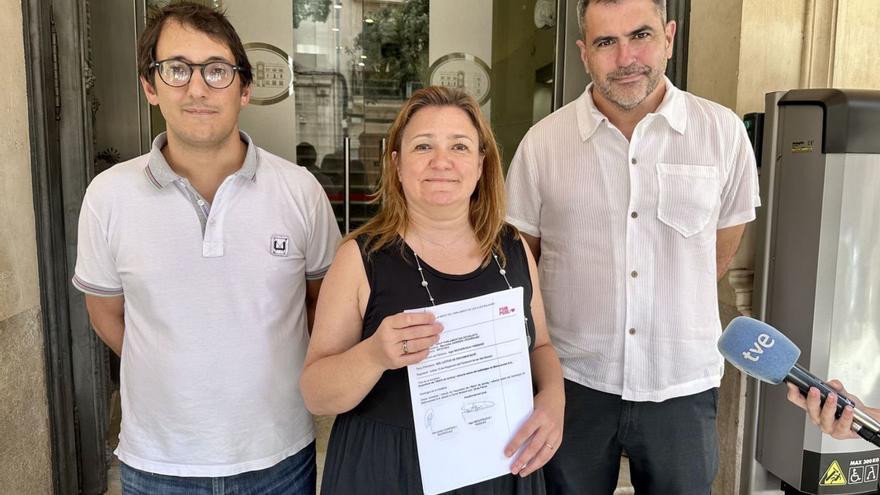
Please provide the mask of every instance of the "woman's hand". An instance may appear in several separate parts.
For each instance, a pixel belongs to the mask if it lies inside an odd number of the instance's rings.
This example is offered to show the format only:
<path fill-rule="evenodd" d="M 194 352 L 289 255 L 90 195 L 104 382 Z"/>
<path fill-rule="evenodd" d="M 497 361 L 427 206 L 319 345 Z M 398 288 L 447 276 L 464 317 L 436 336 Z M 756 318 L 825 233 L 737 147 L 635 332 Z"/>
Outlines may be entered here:
<path fill-rule="evenodd" d="M 520 453 L 511 465 L 511 473 L 524 477 L 531 474 L 546 464 L 555 453 L 562 439 L 564 419 L 564 395 L 561 391 L 553 392 L 539 392 L 534 399 L 534 411 L 508 444 L 505 449 L 505 455 L 509 457 L 513 455 L 522 448 Z"/>
<path fill-rule="evenodd" d="M 825 401 L 824 407 L 821 403 L 821 394 L 815 387 L 811 388 L 806 399 L 795 385 L 788 384 L 788 400 L 805 410 L 813 423 L 821 428 L 823 432 L 837 439 L 861 438 L 851 428 L 853 420 L 853 408 L 846 405 L 839 419 L 835 418 L 837 399 L 837 395 L 830 394 Z M 836 380 L 831 380 L 827 383 L 835 390 L 843 394 L 855 403 L 858 408 L 865 409 L 864 404 L 856 397 L 847 393 L 841 382 Z"/>
<path fill-rule="evenodd" d="M 371 357 L 384 369 L 396 369 L 420 362 L 428 356 L 429 348 L 439 340 L 439 335 L 442 331 L 442 325 L 436 322 L 433 314 L 425 312 L 423 313 L 399 313 L 385 318 L 375 332 L 368 340 Z"/>

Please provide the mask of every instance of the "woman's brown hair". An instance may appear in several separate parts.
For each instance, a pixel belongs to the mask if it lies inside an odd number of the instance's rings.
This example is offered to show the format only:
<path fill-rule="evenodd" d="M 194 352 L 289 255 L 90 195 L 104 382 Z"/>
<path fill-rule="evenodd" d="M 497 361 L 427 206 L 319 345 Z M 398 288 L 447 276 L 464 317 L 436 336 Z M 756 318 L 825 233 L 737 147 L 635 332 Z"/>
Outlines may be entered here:
<path fill-rule="evenodd" d="M 431 86 L 417 90 L 401 109 L 389 130 L 386 148 L 382 158 L 382 174 L 379 187 L 373 200 L 380 204 L 379 212 L 365 224 L 347 236 L 346 240 L 366 235 L 365 251 L 368 255 L 396 242 L 399 234 L 405 233 L 408 225 L 408 216 L 406 200 L 396 167 L 392 159 L 392 153 L 397 152 L 399 157 L 404 130 L 417 111 L 430 107 L 453 107 L 463 110 L 477 130 L 479 141 L 479 149 L 483 159 L 481 176 L 470 198 L 469 219 L 475 234 L 484 263 L 488 263 L 493 252 L 504 258 L 501 249 L 501 234 L 505 226 L 505 191 L 500 156 L 491 127 L 485 119 L 476 100 L 460 89 L 437 86 Z"/>

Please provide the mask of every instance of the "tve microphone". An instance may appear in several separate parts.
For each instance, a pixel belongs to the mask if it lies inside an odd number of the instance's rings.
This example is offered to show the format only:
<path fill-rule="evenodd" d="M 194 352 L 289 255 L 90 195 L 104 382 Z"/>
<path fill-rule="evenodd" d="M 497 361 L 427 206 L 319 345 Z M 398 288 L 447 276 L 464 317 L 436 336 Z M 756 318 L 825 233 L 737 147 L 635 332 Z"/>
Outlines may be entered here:
<path fill-rule="evenodd" d="M 805 396 L 811 387 L 817 388 L 821 393 L 822 405 L 830 392 L 838 395 L 836 416 L 839 417 L 846 405 L 853 407 L 854 413 L 853 430 L 866 440 L 880 447 L 880 422 L 860 411 L 850 399 L 837 392 L 824 382 L 797 364 L 801 351 L 794 343 L 779 331 L 763 322 L 747 317 L 737 317 L 730 322 L 718 341 L 718 349 L 728 362 L 747 374 L 761 381 L 777 385 L 784 381 L 796 385 Z"/>

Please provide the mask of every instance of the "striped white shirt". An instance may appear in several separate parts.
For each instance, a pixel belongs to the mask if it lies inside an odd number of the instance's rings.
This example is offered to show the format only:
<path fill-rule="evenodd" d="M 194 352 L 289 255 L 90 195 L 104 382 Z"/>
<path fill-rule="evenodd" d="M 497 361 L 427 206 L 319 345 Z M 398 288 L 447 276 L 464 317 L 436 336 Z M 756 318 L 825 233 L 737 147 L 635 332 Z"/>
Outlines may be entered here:
<path fill-rule="evenodd" d="M 717 303 L 715 246 L 716 230 L 750 222 L 760 201 L 754 156 L 742 122 L 731 110 L 677 89 L 666 79 L 666 95 L 655 113 L 648 114 L 636 127 L 630 141 L 595 108 L 589 86 L 582 96 L 532 127 L 522 141 L 510 167 L 507 183 L 509 202 L 508 221 L 527 234 L 541 238 L 540 277 L 551 337 L 562 361 L 565 377 L 579 384 L 633 401 L 658 401 L 697 393 L 719 385 L 724 363 L 715 346 L 721 329 Z"/>

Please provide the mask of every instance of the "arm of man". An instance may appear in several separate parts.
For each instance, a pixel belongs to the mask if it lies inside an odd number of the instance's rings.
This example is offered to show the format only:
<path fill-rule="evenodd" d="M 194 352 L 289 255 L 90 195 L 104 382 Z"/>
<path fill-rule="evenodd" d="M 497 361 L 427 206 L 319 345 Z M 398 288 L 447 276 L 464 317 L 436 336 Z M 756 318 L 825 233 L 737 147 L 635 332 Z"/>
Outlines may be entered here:
<path fill-rule="evenodd" d="M 307 237 L 305 274 L 306 280 L 306 290 L 305 301 L 307 316 L 307 327 L 310 337 L 313 332 L 320 290 L 337 250 L 341 238 L 335 215 L 329 202 L 328 198 L 321 185 L 313 175 L 307 173 L 308 178 L 306 182 L 309 197 L 314 206 L 310 218 L 311 230 Z"/>
<path fill-rule="evenodd" d="M 539 262 L 540 256 L 540 238 L 529 235 L 521 232 L 521 236 L 525 241 L 532 254 L 535 263 Z"/>
<path fill-rule="evenodd" d="M 727 269 L 739 246 L 746 224 L 742 224 L 716 230 L 716 260 L 717 280 L 720 280 L 727 271 Z"/>
<path fill-rule="evenodd" d="M 532 131 L 528 132 L 521 142 L 512 160 L 505 182 L 507 196 L 508 200 L 506 221 L 519 230 L 533 256 L 535 263 L 540 260 L 541 212 L 543 201 L 538 183 L 537 160 L 534 155 L 530 137 Z"/>
<path fill-rule="evenodd" d="M 103 342 L 111 348 L 117 355 L 121 356 L 124 334 L 124 296 L 108 297 L 100 297 L 86 294 L 85 299 L 87 310 L 92 325 Z"/>
<path fill-rule="evenodd" d="M 754 154 L 743 123 L 736 114 L 728 112 L 729 123 L 735 131 L 729 170 L 722 187 L 721 200 L 718 222 L 719 227 L 716 232 L 716 276 L 718 281 L 724 275 L 739 246 L 746 224 L 755 218 L 755 210 L 760 204 L 757 169 Z"/>
<path fill-rule="evenodd" d="M 306 282 L 306 304 L 308 328 L 309 335 L 311 335 L 313 329 L 319 293 L 324 278 L 320 279 L 308 280 Z"/>

